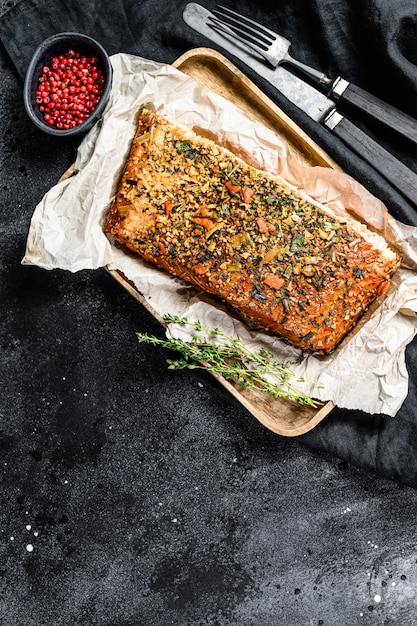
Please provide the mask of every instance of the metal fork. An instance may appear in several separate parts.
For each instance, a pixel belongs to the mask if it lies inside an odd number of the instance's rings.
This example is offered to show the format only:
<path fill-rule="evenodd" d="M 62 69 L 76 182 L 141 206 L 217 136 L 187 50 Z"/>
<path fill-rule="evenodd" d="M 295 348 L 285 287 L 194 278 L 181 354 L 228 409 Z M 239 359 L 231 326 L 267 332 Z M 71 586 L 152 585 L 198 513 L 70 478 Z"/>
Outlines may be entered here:
<path fill-rule="evenodd" d="M 363 89 L 339 76 L 333 79 L 303 63 L 295 59 L 288 53 L 290 42 L 270 29 L 226 7 L 220 5 L 213 11 L 213 15 L 208 20 L 209 26 L 221 34 L 226 35 L 235 42 L 240 42 L 250 51 L 268 62 L 275 69 L 280 63 L 285 63 L 298 69 L 301 74 L 310 79 L 317 85 L 326 91 L 328 97 L 354 108 L 364 114 L 378 124 L 383 125 L 410 141 L 417 143 L 417 120 L 409 115 Z"/>
<path fill-rule="evenodd" d="M 293 58 L 288 52 L 291 45 L 290 41 L 266 27 L 226 7 L 220 5 L 212 11 L 218 18 L 211 18 L 210 23 L 211 27 L 218 31 L 228 34 L 249 47 L 265 59 L 272 67 L 276 67 L 282 63 L 287 63 L 293 66 L 309 77 L 314 81 L 330 87 L 333 81 L 323 73 Z"/>

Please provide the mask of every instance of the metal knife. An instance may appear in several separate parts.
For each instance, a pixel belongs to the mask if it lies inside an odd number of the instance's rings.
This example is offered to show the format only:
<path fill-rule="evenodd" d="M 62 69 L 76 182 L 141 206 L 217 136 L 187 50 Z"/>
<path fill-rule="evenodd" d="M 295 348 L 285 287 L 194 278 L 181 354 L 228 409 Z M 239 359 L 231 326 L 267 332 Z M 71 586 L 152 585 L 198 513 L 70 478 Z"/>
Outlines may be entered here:
<path fill-rule="evenodd" d="M 216 16 L 200 5 L 192 2 L 187 4 L 183 12 L 183 18 L 186 24 L 242 61 L 281 92 L 285 97 L 315 121 L 319 123 L 339 138 L 352 150 L 371 165 L 396 189 L 413 205 L 417 207 L 417 174 L 396 158 L 368 135 L 338 112 L 335 103 L 329 98 L 291 72 L 280 66 L 273 68 L 267 67 L 263 61 L 254 56 L 252 52 L 237 40 L 214 31 L 207 23 Z"/>

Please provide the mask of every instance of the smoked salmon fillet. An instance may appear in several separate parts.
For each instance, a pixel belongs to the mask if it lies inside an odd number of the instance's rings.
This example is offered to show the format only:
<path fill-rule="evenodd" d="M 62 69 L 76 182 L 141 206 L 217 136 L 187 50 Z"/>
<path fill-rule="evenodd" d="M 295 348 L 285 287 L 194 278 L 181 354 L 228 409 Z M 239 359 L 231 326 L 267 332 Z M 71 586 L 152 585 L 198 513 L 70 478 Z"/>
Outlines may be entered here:
<path fill-rule="evenodd" d="M 140 113 L 137 131 L 104 227 L 105 232 L 115 240 L 137 253 L 146 260 L 220 298 L 243 316 L 301 348 L 325 354 L 333 351 L 373 301 L 385 291 L 392 275 L 399 266 L 400 256 L 383 238 L 352 218 L 340 218 L 322 205 L 295 191 L 280 178 L 251 166 L 228 150 L 165 117 L 145 109 Z"/>

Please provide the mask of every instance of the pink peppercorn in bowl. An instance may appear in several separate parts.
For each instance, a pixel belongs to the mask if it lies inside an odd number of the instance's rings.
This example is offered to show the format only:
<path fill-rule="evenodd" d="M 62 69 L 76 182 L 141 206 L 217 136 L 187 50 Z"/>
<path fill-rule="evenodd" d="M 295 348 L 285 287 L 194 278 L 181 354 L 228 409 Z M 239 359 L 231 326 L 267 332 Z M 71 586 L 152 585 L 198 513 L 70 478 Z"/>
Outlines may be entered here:
<path fill-rule="evenodd" d="M 64 32 L 55 34 L 44 41 L 35 51 L 26 74 L 23 95 L 24 103 L 28 116 L 37 127 L 50 135 L 67 137 L 87 132 L 101 117 L 108 100 L 112 84 L 112 66 L 108 55 L 103 46 L 91 37 L 78 33 Z"/>

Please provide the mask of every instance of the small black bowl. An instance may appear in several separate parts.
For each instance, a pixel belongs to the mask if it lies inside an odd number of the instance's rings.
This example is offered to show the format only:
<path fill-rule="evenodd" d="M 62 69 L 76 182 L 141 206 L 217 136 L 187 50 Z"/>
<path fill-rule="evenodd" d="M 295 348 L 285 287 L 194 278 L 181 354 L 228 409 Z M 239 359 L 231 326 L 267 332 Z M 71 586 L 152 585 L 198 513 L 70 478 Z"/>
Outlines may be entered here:
<path fill-rule="evenodd" d="M 25 77 L 23 97 L 26 110 L 29 117 L 38 128 L 51 135 L 67 137 L 86 132 L 99 120 L 107 103 L 111 91 L 113 70 L 109 57 L 102 45 L 92 38 L 83 34 L 71 32 L 64 32 L 55 34 L 42 42 L 33 55 Z M 74 128 L 66 129 L 59 129 L 45 121 L 36 101 L 36 93 L 44 66 L 50 66 L 53 57 L 66 53 L 71 49 L 83 55 L 97 57 L 97 67 L 103 72 L 104 80 L 104 90 L 100 100 L 88 118 Z"/>

